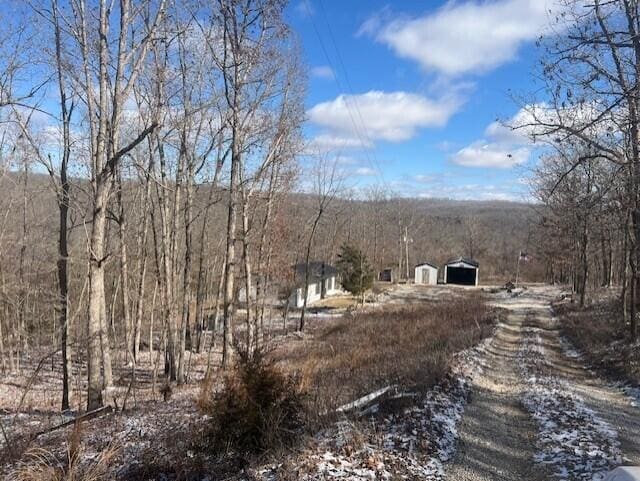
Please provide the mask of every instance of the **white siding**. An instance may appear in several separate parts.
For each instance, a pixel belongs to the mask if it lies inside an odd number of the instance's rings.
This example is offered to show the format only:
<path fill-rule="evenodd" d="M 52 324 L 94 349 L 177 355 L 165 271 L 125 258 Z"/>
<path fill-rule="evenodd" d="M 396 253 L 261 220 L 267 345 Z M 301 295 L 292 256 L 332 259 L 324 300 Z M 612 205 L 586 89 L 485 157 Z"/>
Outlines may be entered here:
<path fill-rule="evenodd" d="M 336 277 L 332 276 L 326 280 L 327 284 L 326 292 L 327 296 L 334 295 L 341 293 L 341 290 L 338 282 Z"/>
<path fill-rule="evenodd" d="M 437 285 L 437 280 L 438 272 L 437 268 L 427 264 L 416 266 L 415 270 L 414 279 L 415 284 L 432 285 Z"/>
<path fill-rule="evenodd" d="M 320 281 L 314 283 L 310 283 L 307 299 L 307 305 L 310 305 L 322 298 L 322 285 Z M 339 284 L 335 276 L 323 280 L 325 287 L 325 295 L 328 296 L 336 295 L 342 292 L 339 286 Z M 291 296 L 289 300 L 290 306 L 298 308 L 302 307 L 304 303 L 304 287 L 299 287 Z"/>

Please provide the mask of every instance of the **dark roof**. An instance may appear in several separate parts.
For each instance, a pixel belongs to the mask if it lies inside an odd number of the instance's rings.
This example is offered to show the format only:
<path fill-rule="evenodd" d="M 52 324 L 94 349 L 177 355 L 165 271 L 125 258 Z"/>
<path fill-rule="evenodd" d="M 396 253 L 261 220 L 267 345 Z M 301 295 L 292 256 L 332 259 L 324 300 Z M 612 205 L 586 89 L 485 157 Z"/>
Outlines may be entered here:
<path fill-rule="evenodd" d="M 438 269 L 438 267 L 436 265 L 429 262 L 423 262 L 418 264 L 417 265 L 416 263 L 415 268 L 420 267 L 426 265 L 427 265 L 436 269 Z"/>
<path fill-rule="evenodd" d="M 336 276 L 338 272 L 336 268 L 324 262 L 316 261 L 309 263 L 309 276 L 310 282 L 315 282 Z M 295 273 L 297 280 L 303 280 L 306 274 L 307 264 L 301 263 L 294 266 Z"/>
<path fill-rule="evenodd" d="M 447 265 L 460 262 L 464 262 L 465 263 L 473 266 L 477 268 L 479 267 L 479 263 L 475 260 L 469 258 L 463 257 L 458 257 L 456 258 L 452 258 L 447 261 L 446 264 Z"/>

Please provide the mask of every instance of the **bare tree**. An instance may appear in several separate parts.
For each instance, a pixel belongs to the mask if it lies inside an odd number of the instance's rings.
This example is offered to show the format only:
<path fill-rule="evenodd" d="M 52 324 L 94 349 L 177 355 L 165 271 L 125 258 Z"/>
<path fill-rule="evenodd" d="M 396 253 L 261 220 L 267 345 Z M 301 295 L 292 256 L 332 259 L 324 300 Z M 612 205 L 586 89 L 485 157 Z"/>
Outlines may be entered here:
<path fill-rule="evenodd" d="M 311 270 L 309 265 L 311 259 L 312 249 L 316 233 L 320 223 L 328 208 L 338 195 L 342 188 L 342 179 L 337 168 L 337 159 L 332 159 L 327 155 L 320 154 L 316 157 L 316 161 L 312 172 L 313 192 L 315 199 L 315 210 L 311 219 L 309 232 L 307 238 L 304 261 L 305 262 L 303 292 L 303 302 L 298 329 L 299 331 L 303 331 L 305 326 L 305 317 L 308 300 L 309 289 Z"/>
<path fill-rule="evenodd" d="M 629 257 L 628 262 L 630 273 L 630 335 L 634 340 L 637 334 L 636 305 L 635 293 L 638 280 L 638 261 L 640 257 L 640 103 L 640 39 L 638 29 L 640 14 L 638 2 L 596 0 L 589 4 L 575 0 L 564 0 L 562 14 L 558 16 L 559 29 L 543 42 L 546 52 L 541 70 L 547 86 L 545 103 L 529 102 L 524 108 L 530 119 L 519 126 L 525 129 L 535 138 L 545 141 L 559 150 L 564 144 L 581 145 L 581 154 L 574 157 L 559 180 L 569 175 L 581 165 L 593 159 L 602 159 L 619 168 L 616 172 L 626 177 L 624 208 L 629 210 Z"/>
<path fill-rule="evenodd" d="M 157 127 L 157 120 L 151 119 L 132 140 L 122 139 L 122 122 L 125 103 L 129 100 L 165 11 L 165 1 L 146 0 L 143 5 L 133 5 L 130 0 L 122 0 L 117 10 L 112 10 L 107 0 L 99 0 L 97 23 L 90 13 L 86 0 L 72 0 L 66 21 L 70 38 L 63 44 L 74 50 L 68 56 L 79 60 L 79 65 L 73 65 L 69 74 L 74 78 L 74 87 L 81 99 L 85 110 L 90 139 L 89 143 L 92 198 L 90 231 L 88 241 L 89 263 L 89 313 L 87 325 L 88 347 L 88 394 L 87 409 L 92 410 L 103 405 L 103 391 L 112 385 L 109 339 L 106 327 L 105 264 L 109 256 L 105 249 L 105 234 L 108 205 L 118 167 L 122 159 L 139 144 Z M 118 30 L 109 28 L 115 21 L 119 26 Z"/>
<path fill-rule="evenodd" d="M 233 329 L 236 307 L 236 271 L 238 262 L 236 249 L 238 213 L 242 205 L 240 187 L 242 169 L 249 161 L 247 157 L 253 143 L 255 128 L 261 124 L 260 117 L 273 98 L 270 79 L 274 79 L 279 67 L 276 61 L 279 49 L 290 35 L 282 18 L 283 4 L 275 0 L 218 0 L 216 11 L 212 16 L 220 22 L 214 30 L 219 36 L 206 36 L 208 47 L 221 73 L 225 115 L 224 124 L 229 137 L 230 163 L 224 280 L 223 326 L 223 367 L 227 368 L 230 364 L 233 342 Z M 201 26 L 203 32 L 209 31 Z"/>

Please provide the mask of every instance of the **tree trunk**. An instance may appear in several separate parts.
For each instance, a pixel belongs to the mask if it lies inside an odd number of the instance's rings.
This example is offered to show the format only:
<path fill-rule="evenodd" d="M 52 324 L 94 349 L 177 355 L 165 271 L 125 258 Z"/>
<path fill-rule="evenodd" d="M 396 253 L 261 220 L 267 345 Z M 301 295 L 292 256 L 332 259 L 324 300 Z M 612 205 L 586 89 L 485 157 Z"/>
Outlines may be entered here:
<path fill-rule="evenodd" d="M 223 369 L 228 369 L 231 363 L 233 340 L 233 327 L 235 311 L 235 293 L 234 289 L 235 271 L 235 248 L 237 216 L 237 196 L 240 161 L 239 147 L 237 143 L 238 132 L 234 130 L 232 141 L 231 172 L 228 205 L 227 240 L 225 263 L 224 305 L 223 309 L 224 313 L 223 322 L 223 342 L 222 365 Z"/>
<path fill-rule="evenodd" d="M 146 182 L 144 200 L 142 208 L 143 214 L 142 225 L 138 233 L 139 256 L 138 261 L 138 283 L 137 288 L 136 311 L 134 323 L 133 345 L 132 349 L 134 362 L 138 360 L 140 346 L 142 327 L 142 320 L 144 313 L 144 307 L 145 285 L 147 265 L 147 243 L 149 219 L 148 210 L 152 207 L 149 205 L 150 189 L 150 182 L 148 178 Z"/>
<path fill-rule="evenodd" d="M 117 175 L 118 187 L 117 195 L 119 210 L 118 228 L 120 255 L 120 269 L 122 300 L 124 335 L 125 353 L 127 362 L 134 361 L 133 344 L 133 330 L 131 320 L 129 289 L 129 276 L 128 253 L 126 242 L 127 232 L 126 234 L 127 223 L 123 198 L 123 188 L 121 171 L 119 170 Z"/>
<path fill-rule="evenodd" d="M 185 380 L 185 358 L 187 334 L 189 332 L 191 293 L 191 267 L 192 261 L 191 257 L 192 245 L 192 229 L 193 215 L 192 211 L 193 199 L 193 178 L 192 165 L 188 161 L 186 185 L 185 187 L 186 193 L 184 217 L 185 241 L 185 248 L 183 272 L 183 301 L 179 357 L 178 372 L 178 383 L 183 383 Z"/>
<path fill-rule="evenodd" d="M 59 225 L 58 252 L 59 256 L 57 266 L 59 297 L 59 311 L 58 315 L 61 334 L 62 368 L 63 380 L 62 405 L 61 406 L 62 411 L 67 411 L 70 407 L 69 393 L 70 387 L 71 359 L 71 355 L 69 343 L 69 335 L 70 331 L 68 311 L 69 307 L 68 278 L 68 221 L 69 199 L 69 185 L 66 174 L 66 168 L 61 169 L 61 196 L 59 204 Z"/>
<path fill-rule="evenodd" d="M 580 277 L 579 292 L 580 300 L 579 304 L 582 308 L 585 303 L 586 288 L 587 284 L 588 268 L 589 265 L 587 253 L 588 245 L 588 223 L 585 216 L 583 223 L 583 230 L 580 245 L 581 248 L 580 253 L 580 266 L 581 272 Z"/>
<path fill-rule="evenodd" d="M 156 184 L 159 206 L 161 235 L 160 239 L 162 279 L 162 290 L 161 288 L 164 321 L 167 326 L 166 330 L 165 373 L 171 381 L 177 379 L 177 331 L 174 301 L 174 293 L 175 279 L 172 259 L 173 251 L 172 234 L 169 226 L 170 218 L 170 211 L 168 195 L 164 186 L 168 185 L 167 167 L 163 147 L 159 139 L 157 139 L 158 145 L 160 171 L 162 186 Z"/>
<path fill-rule="evenodd" d="M 251 356 L 255 347 L 255 328 L 251 297 L 253 288 L 252 275 L 252 270 L 250 254 L 249 227 L 249 200 L 243 192 L 242 211 L 242 235 L 243 259 L 245 279 L 246 320 L 246 345 L 247 355 Z"/>
<path fill-rule="evenodd" d="M 298 330 L 302 332 L 305 326 L 305 317 L 308 300 L 310 273 L 309 265 L 310 261 L 312 245 L 318 225 L 323 213 L 323 209 L 320 209 L 314 220 L 306 248 L 305 263 L 304 293 L 303 306 L 302 306 Z"/>
<path fill-rule="evenodd" d="M 101 182 L 96 185 L 93 210 L 93 219 L 90 240 L 89 274 L 90 278 L 89 299 L 87 331 L 88 342 L 87 346 L 88 366 L 88 389 L 87 410 L 94 410 L 103 406 L 103 391 L 106 386 L 102 371 L 104 359 L 103 352 L 104 340 L 106 335 L 104 269 L 104 247 L 107 197 L 108 193 L 104 184 Z"/>

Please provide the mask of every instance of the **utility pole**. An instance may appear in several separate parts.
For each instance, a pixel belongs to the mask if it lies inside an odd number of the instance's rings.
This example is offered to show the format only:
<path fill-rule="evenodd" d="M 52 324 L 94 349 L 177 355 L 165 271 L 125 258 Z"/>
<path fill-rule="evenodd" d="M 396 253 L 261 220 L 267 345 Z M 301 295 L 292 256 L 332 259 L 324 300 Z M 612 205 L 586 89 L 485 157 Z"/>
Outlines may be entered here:
<path fill-rule="evenodd" d="M 408 227 L 406 226 L 405 225 L 403 239 L 405 246 L 405 254 L 406 274 L 406 278 L 408 283 L 410 277 L 409 260 L 409 243 L 413 242 L 413 239 L 409 238 L 408 233 Z"/>
<path fill-rule="evenodd" d="M 402 275 L 403 252 L 403 244 L 402 227 L 400 219 L 398 222 L 399 230 L 399 241 L 398 248 L 399 246 L 398 255 L 399 253 L 398 260 L 398 273 L 397 275 L 398 279 L 398 283 L 401 279 Z"/>

